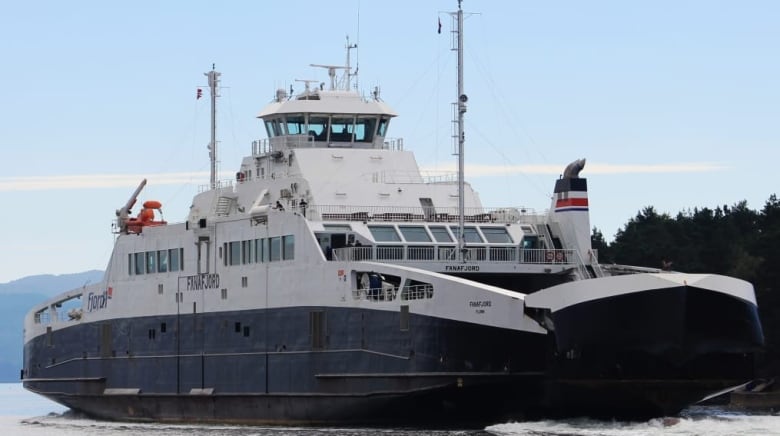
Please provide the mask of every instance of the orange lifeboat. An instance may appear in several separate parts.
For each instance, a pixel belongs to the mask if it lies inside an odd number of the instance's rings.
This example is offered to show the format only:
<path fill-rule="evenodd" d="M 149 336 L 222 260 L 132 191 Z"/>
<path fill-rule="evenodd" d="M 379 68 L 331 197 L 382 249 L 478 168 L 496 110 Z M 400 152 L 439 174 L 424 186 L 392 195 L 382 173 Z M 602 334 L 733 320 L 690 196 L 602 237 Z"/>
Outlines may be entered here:
<path fill-rule="evenodd" d="M 154 209 L 160 210 L 162 206 L 161 202 L 154 200 L 148 200 L 143 203 L 143 209 L 138 213 L 137 217 L 129 218 L 127 221 L 127 231 L 130 233 L 141 233 L 144 226 L 156 226 L 165 225 L 168 223 L 165 220 L 155 221 L 155 216 Z"/>

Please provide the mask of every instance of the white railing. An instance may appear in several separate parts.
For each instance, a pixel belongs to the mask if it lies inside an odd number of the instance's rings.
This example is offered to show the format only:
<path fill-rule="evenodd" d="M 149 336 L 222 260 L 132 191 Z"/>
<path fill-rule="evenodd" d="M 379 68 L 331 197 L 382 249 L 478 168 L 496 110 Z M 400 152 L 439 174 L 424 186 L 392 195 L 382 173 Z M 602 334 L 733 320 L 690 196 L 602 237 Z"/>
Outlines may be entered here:
<path fill-rule="evenodd" d="M 353 299 L 357 300 L 378 301 L 392 301 L 395 299 L 397 291 L 395 288 L 364 288 L 360 289 L 354 289 L 352 292 Z"/>
<path fill-rule="evenodd" d="M 415 262 L 450 263 L 458 260 L 456 247 L 428 246 L 410 246 L 398 245 L 396 246 L 379 246 L 345 247 L 332 250 L 332 260 L 337 261 L 384 261 L 390 263 L 411 263 Z M 485 262 L 500 263 L 537 264 L 562 265 L 577 265 L 578 255 L 574 249 L 523 249 L 516 247 L 482 246 L 467 248 L 464 253 L 464 260 L 473 263 Z"/>
<path fill-rule="evenodd" d="M 420 206 L 411 207 L 389 206 L 322 205 L 307 205 L 307 217 L 314 220 L 331 221 L 390 221 L 413 222 L 434 222 L 457 223 L 459 219 L 458 207 L 448 207 L 424 208 Z M 478 207 L 464 208 L 464 221 L 468 223 L 524 223 L 535 224 L 544 219 L 540 216 L 536 216 L 532 209 L 524 208 L 498 208 L 494 209 Z"/>
<path fill-rule="evenodd" d="M 289 148 L 304 148 L 317 146 L 322 147 L 327 142 L 323 141 L 317 141 L 314 136 L 306 134 L 297 134 L 293 135 L 284 135 L 271 138 L 263 138 L 252 141 L 252 155 L 261 155 L 268 154 L 274 151 Z M 393 151 L 403 151 L 403 138 L 385 138 L 381 148 Z M 376 148 L 369 142 L 356 142 L 356 144 L 363 148 Z"/>
<path fill-rule="evenodd" d="M 234 179 L 225 179 L 221 180 L 216 180 L 216 189 L 228 188 L 232 188 L 234 183 Z M 200 193 L 205 192 L 211 190 L 210 184 L 204 184 L 198 186 L 198 192 Z"/>
<path fill-rule="evenodd" d="M 404 286 L 401 291 L 400 295 L 400 299 L 403 301 L 415 300 L 424 299 L 429 299 L 433 297 L 433 286 L 430 284 L 420 284 L 416 285 Z"/>
<path fill-rule="evenodd" d="M 385 138 L 383 145 L 383 149 L 395 151 L 403 151 L 403 138 Z"/>

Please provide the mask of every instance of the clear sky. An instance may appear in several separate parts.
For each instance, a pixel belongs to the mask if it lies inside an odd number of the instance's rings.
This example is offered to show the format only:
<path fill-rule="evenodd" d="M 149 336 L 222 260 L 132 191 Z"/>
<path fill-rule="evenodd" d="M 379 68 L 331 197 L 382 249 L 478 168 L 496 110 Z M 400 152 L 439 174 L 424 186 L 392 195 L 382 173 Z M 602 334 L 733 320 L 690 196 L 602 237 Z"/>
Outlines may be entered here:
<path fill-rule="evenodd" d="M 454 53 L 450 51 L 450 12 L 458 7 L 455 0 L 378 2 L 365 0 L 301 1 L 166 2 L 46 1 L 5 2 L 0 17 L 0 86 L 3 90 L 0 108 L 0 242 L 0 283 L 33 274 L 74 272 L 105 268 L 112 250 L 114 211 L 122 206 L 143 177 L 150 181 L 140 199 L 161 200 L 167 221 L 182 222 L 198 186 L 208 182 L 209 99 L 194 99 L 213 62 L 223 77 L 219 112 L 220 166 L 225 178 L 234 173 L 253 139 L 265 137 L 255 116 L 279 88 L 303 87 L 293 79 L 327 80 L 326 72 L 308 64 L 343 64 L 345 37 L 359 44 L 359 87 L 367 93 L 380 85 L 382 98 L 401 115 L 391 123 L 389 136 L 402 138 L 424 168 L 453 166 L 450 103 L 455 97 Z M 466 116 L 467 178 L 480 193 L 484 205 L 547 208 L 555 179 L 569 162 L 584 156 L 589 161 L 581 175 L 589 179 L 591 222 L 609 238 L 645 205 L 673 214 L 686 208 L 731 205 L 743 199 L 756 210 L 780 187 L 780 1 L 655 0 L 463 1 L 466 18 L 465 88 L 470 100 Z M 435 31 L 440 17 L 443 25 L 441 36 Z"/>

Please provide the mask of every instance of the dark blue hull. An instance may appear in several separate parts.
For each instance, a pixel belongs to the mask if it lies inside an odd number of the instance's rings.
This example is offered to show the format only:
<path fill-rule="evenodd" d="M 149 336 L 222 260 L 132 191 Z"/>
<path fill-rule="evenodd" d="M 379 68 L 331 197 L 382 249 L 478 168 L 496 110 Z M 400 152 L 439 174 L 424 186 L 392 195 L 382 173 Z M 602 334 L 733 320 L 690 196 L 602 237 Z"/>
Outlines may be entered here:
<path fill-rule="evenodd" d="M 720 294 L 692 289 L 648 291 L 590 301 L 554 313 L 555 334 L 543 335 L 393 311 L 312 307 L 147 317 L 77 325 L 37 337 L 25 345 L 25 387 L 72 408 L 102 419 L 270 424 L 485 425 L 510 419 L 581 415 L 634 418 L 670 415 L 709 395 L 752 379 L 752 355 L 763 338 L 753 304 Z"/>
<path fill-rule="evenodd" d="M 539 398 L 539 382 L 544 378 L 546 336 L 410 314 L 407 328 L 402 329 L 400 312 L 322 308 L 296 308 L 265 311 L 190 314 L 177 316 L 137 318 L 73 326 L 39 337 L 25 345 L 25 387 L 70 407 L 101 418 L 118 419 L 252 423 L 353 424 L 448 422 L 485 424 L 504 417 L 517 416 L 526 400 Z"/>

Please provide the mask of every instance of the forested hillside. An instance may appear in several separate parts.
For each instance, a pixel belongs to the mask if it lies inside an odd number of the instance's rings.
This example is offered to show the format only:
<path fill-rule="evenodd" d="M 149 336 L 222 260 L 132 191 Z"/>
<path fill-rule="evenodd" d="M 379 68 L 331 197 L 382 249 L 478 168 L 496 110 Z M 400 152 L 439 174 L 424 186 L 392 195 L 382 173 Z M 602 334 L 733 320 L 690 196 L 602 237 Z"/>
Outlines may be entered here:
<path fill-rule="evenodd" d="M 731 206 L 721 206 L 714 209 L 701 208 L 680 212 L 674 217 L 667 214 L 660 214 L 652 207 L 646 207 L 618 231 L 613 242 L 608 244 L 600 231 L 594 227 L 592 238 L 594 248 L 598 249 L 600 262 L 655 267 L 661 268 L 663 260 L 672 263 L 672 270 L 693 273 L 715 273 L 737 277 L 752 282 L 755 288 L 766 342 L 765 352 L 758 364 L 759 375 L 780 375 L 780 201 L 773 194 L 759 211 L 750 209 L 744 201 Z"/>

